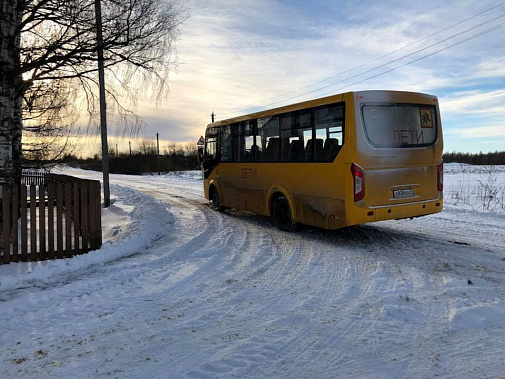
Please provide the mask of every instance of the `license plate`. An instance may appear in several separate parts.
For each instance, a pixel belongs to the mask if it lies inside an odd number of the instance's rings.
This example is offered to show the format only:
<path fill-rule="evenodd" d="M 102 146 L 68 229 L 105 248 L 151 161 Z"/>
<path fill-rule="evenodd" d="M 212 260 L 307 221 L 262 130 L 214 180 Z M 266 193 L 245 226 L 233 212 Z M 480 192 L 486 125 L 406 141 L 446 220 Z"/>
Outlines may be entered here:
<path fill-rule="evenodd" d="M 404 189 L 400 190 L 394 190 L 393 192 L 394 198 L 407 198 L 414 197 L 415 195 L 414 189 Z"/>

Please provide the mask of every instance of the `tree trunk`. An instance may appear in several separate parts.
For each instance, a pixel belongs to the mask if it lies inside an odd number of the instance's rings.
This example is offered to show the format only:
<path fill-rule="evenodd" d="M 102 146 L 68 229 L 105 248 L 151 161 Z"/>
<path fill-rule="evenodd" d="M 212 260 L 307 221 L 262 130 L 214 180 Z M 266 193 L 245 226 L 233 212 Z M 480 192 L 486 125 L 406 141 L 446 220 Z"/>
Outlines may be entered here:
<path fill-rule="evenodd" d="M 21 153 L 23 80 L 17 72 L 20 64 L 20 36 L 18 28 L 21 22 L 23 0 L 0 0 L 0 21 L 1 25 L 0 32 L 0 187 L 4 185 L 21 184 Z"/>
<path fill-rule="evenodd" d="M 17 74 L 20 63 L 20 36 L 18 28 L 22 20 L 22 8 L 25 0 L 0 0 L 0 250 L 4 251 L 3 240 L 3 217 L 1 209 L 1 195 L 3 186 L 10 186 L 14 184 L 21 185 L 21 147 L 22 125 L 22 104 L 23 82 L 21 75 Z M 17 206 L 17 199 L 12 199 L 12 206 Z M 4 250 L 9 250 L 7 245 Z"/>

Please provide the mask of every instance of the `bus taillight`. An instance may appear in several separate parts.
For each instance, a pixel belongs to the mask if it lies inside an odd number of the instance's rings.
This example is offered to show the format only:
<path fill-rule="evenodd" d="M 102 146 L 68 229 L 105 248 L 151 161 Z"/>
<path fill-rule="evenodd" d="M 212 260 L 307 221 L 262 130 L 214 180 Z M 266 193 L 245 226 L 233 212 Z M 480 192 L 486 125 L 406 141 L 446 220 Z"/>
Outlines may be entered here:
<path fill-rule="evenodd" d="M 437 183 L 438 191 L 443 191 L 443 160 L 437 167 Z"/>
<path fill-rule="evenodd" d="M 359 166 L 353 163 L 351 166 L 351 171 L 353 176 L 354 182 L 354 201 L 357 202 L 363 199 L 365 195 L 365 185 L 364 170 Z"/>

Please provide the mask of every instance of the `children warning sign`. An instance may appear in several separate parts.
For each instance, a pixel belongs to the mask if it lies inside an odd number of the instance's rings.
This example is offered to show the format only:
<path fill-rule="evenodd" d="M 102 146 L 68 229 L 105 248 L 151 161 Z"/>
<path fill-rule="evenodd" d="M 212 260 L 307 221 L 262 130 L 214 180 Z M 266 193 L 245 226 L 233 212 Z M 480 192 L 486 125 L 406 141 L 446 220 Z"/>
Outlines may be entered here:
<path fill-rule="evenodd" d="M 420 115 L 421 127 L 424 128 L 433 128 L 434 124 L 433 119 L 433 113 L 432 109 L 428 108 L 420 108 Z"/>

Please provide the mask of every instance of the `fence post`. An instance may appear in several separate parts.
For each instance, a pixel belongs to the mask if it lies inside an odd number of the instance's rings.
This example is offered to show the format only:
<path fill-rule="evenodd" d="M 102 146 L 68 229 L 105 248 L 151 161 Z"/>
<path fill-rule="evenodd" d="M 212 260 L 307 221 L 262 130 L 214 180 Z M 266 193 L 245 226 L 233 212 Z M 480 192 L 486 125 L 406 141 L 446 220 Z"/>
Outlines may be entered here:
<path fill-rule="evenodd" d="M 19 240 L 18 231 L 19 209 L 19 186 L 15 185 L 12 192 L 12 231 L 13 261 L 17 263 L 20 259 L 18 248 L 18 238 Z"/>
<path fill-rule="evenodd" d="M 27 262 L 29 258 L 28 255 L 28 245 L 27 240 L 28 242 L 27 233 L 28 228 L 27 221 L 27 188 L 25 184 L 20 187 L 21 191 L 21 246 L 22 260 Z"/>
<path fill-rule="evenodd" d="M 57 223 L 57 250 L 56 252 L 58 257 L 61 258 L 63 257 L 63 187 L 61 183 L 57 183 L 56 197 L 57 199 L 56 213 Z"/>
<path fill-rule="evenodd" d="M 80 189 L 79 182 L 75 182 L 73 188 L 74 194 L 73 211 L 74 233 L 74 255 L 80 254 L 80 236 L 79 236 L 81 224 L 80 223 L 80 212 L 79 193 Z"/>
<path fill-rule="evenodd" d="M 39 207 L 39 255 L 41 260 L 47 259 L 46 244 L 46 239 L 45 222 L 46 224 L 45 215 L 45 211 L 46 207 L 45 200 L 46 196 L 45 195 L 45 188 L 44 184 L 40 184 L 39 187 L 39 203 L 38 201 Z"/>
<path fill-rule="evenodd" d="M 54 253 L 54 214 L 55 192 L 55 182 L 49 182 L 48 185 L 48 246 L 48 255 L 49 259 L 53 259 L 55 254 Z"/>
<path fill-rule="evenodd" d="M 95 207 L 97 218 L 97 230 L 96 228 L 97 234 L 96 236 L 97 240 L 97 244 L 96 248 L 99 249 L 102 245 L 102 238 L 101 217 L 101 187 L 100 182 L 96 182 L 95 190 L 96 196 Z"/>
<path fill-rule="evenodd" d="M 89 207 L 90 217 L 90 241 L 91 249 L 94 250 L 99 249 L 101 245 L 101 201 L 100 184 L 96 182 L 91 182 L 90 185 Z"/>
<path fill-rule="evenodd" d="M 3 263 L 10 263 L 10 235 L 11 237 L 10 228 L 10 195 L 8 187 L 5 184 L 2 188 L 2 219 L 3 227 L 2 231 L 3 235 L 3 242 L 2 240 L 3 246 Z"/>
<path fill-rule="evenodd" d="M 72 231 L 71 210 L 72 206 L 71 187 L 72 186 L 70 182 L 65 183 L 65 202 L 64 200 L 65 208 L 65 233 L 66 257 L 72 257 Z"/>
<path fill-rule="evenodd" d="M 34 184 L 30 184 L 30 233 L 31 261 L 37 261 L 37 232 L 36 207 L 37 203 L 36 194 L 36 188 Z"/>
<path fill-rule="evenodd" d="M 89 217 L 88 196 L 88 188 L 89 186 L 87 182 L 84 182 L 81 189 L 81 210 L 82 232 L 82 252 L 86 254 L 89 250 L 88 241 L 89 243 L 88 233 L 89 229 Z"/>

